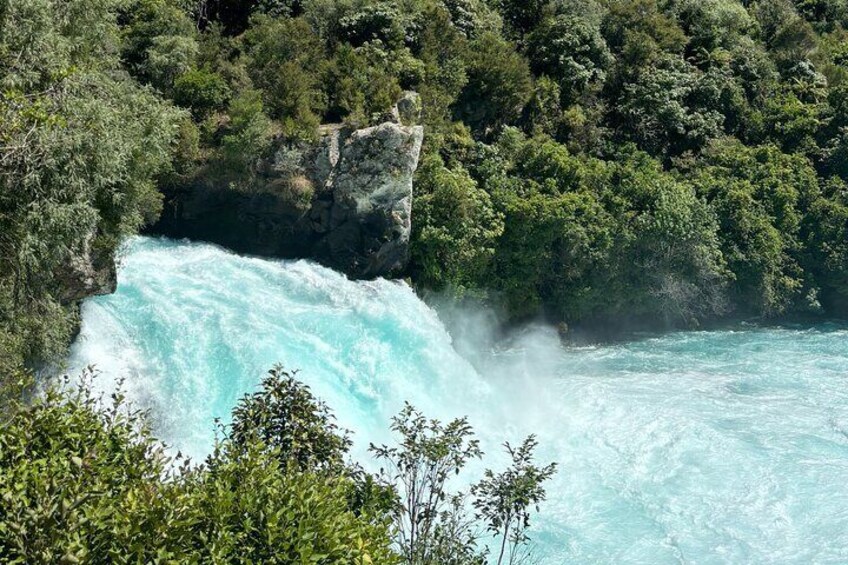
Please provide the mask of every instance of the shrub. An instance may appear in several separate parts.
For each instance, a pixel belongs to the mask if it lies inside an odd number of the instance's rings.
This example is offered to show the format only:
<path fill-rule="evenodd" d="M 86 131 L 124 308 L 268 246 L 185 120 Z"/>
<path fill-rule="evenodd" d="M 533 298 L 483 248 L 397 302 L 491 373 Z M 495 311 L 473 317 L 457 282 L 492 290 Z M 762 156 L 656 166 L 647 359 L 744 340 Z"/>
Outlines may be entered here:
<path fill-rule="evenodd" d="M 202 119 L 213 111 L 222 109 L 230 97 L 230 88 L 219 74 L 201 69 L 193 69 L 178 77 L 175 81 L 173 89 L 174 93 L 173 98 L 178 105 L 189 108 L 197 119 Z"/>
<path fill-rule="evenodd" d="M 483 564 L 478 534 L 460 493 L 448 493 L 447 482 L 468 460 L 482 455 L 467 420 L 458 419 L 443 426 L 407 405 L 393 421 L 392 428 L 401 435 L 402 445 L 371 448 L 388 467 L 379 479 L 342 460 L 351 442 L 335 424 L 331 412 L 292 374 L 277 366 L 268 373 L 257 392 L 245 396 L 234 410 L 231 428 L 223 426 L 211 454 L 201 466 L 174 456 L 152 434 L 147 414 L 128 405 L 120 388 L 107 400 L 92 393 L 92 372 L 88 369 L 74 386 L 67 378 L 27 403 L 27 379 L 12 374 L 1 384 L 0 463 L 0 558 L 5 563 L 313 563 L 317 565 L 392 565 Z M 531 477 L 526 441 L 522 459 L 503 475 L 486 472 L 489 479 L 510 486 L 501 493 L 484 482 L 474 490 L 483 496 L 476 505 L 489 520 L 488 508 L 514 508 L 524 524 L 528 518 L 527 505 L 544 499 L 542 484 L 554 470 L 550 465 Z"/>
<path fill-rule="evenodd" d="M 279 369 L 264 380 L 262 392 L 247 396 L 234 413 L 233 433 L 225 433 L 204 466 L 170 458 L 163 445 L 153 438 L 146 415 L 130 407 L 118 391 L 108 403 L 91 393 L 91 372 L 86 372 L 77 387 L 50 388 L 29 407 L 15 400 L 0 434 L 0 556 L 4 563 L 58 563 L 217 562 L 240 563 L 392 564 L 398 560 L 390 547 L 387 517 L 377 504 L 350 506 L 360 488 L 354 478 L 311 465 L 318 461 L 303 454 L 328 453 L 339 448 L 327 421 L 314 419 L 309 410 L 318 405 L 305 388 Z M 294 431 L 312 429 L 309 436 L 287 436 L 298 444 L 280 440 L 286 435 L 275 424 L 285 420 Z M 285 415 L 275 413 L 284 407 L 282 395 L 291 394 L 297 408 Z M 244 417 L 260 418 L 255 425 Z"/>
<path fill-rule="evenodd" d="M 416 195 L 414 202 L 414 215 L 416 219 L 413 228 L 412 259 L 416 277 L 422 284 L 437 290 L 449 285 L 458 289 L 480 287 L 488 265 L 494 254 L 497 239 L 503 231 L 503 220 L 494 210 L 489 194 L 480 188 L 464 169 L 451 170 L 446 168 L 438 157 L 426 157 L 417 174 Z"/>

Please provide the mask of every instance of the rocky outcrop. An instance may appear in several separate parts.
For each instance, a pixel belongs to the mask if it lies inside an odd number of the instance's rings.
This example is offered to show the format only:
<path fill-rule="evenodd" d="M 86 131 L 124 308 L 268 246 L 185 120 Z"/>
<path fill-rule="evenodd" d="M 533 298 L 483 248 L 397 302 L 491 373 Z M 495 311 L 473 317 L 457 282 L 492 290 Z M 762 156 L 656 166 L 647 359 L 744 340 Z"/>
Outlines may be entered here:
<path fill-rule="evenodd" d="M 323 191 L 316 199 L 310 214 L 314 231 L 322 235 L 314 245 L 313 257 L 357 277 L 387 276 L 405 266 L 411 229 L 412 178 L 417 165 L 423 134 L 421 126 L 406 127 L 391 123 L 384 123 L 378 126 L 354 131 L 343 140 L 331 141 L 331 146 L 340 144 L 335 163 L 330 155 L 331 169 Z"/>
<path fill-rule="evenodd" d="M 68 260 L 56 274 L 58 286 L 61 290 L 59 297 L 63 304 L 73 304 L 91 296 L 110 294 L 114 292 L 117 284 L 116 266 L 113 253 L 94 249 L 95 233 L 93 229 L 91 234 L 83 240 L 78 249 L 72 250 Z"/>
<path fill-rule="evenodd" d="M 405 91 L 392 110 L 392 121 L 400 124 L 411 125 L 416 125 L 420 123 L 422 111 L 422 102 L 418 93 L 411 91 Z"/>
<path fill-rule="evenodd" d="M 412 182 L 424 136 L 422 126 L 405 125 L 421 114 L 417 95 L 408 94 L 395 110 L 396 119 L 371 127 L 355 130 L 342 126 L 322 126 L 317 143 L 310 144 L 278 143 L 272 158 L 258 165 L 259 177 L 250 189 L 236 189 L 201 180 L 168 196 L 165 211 L 155 231 L 168 235 L 211 241 L 244 253 L 290 258 L 311 258 L 356 278 L 370 278 L 397 274 L 406 265 L 411 227 Z"/>

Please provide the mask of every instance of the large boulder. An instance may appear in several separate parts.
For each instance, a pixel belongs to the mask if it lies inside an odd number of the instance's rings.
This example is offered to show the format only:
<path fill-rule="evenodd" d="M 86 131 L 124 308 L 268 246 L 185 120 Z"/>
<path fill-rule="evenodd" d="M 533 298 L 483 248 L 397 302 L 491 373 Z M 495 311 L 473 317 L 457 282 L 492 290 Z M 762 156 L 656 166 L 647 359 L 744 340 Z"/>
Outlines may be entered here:
<path fill-rule="evenodd" d="M 406 264 L 411 227 L 412 178 L 417 166 L 423 135 L 422 126 L 406 127 L 391 123 L 384 123 L 377 126 L 355 131 L 344 140 L 331 173 L 329 193 L 333 202 L 329 209 L 329 226 L 317 224 L 318 229 L 327 233 L 316 243 L 315 258 L 357 277 L 386 276 L 403 268 Z"/>
<path fill-rule="evenodd" d="M 272 157 L 258 166 L 259 178 L 250 189 L 235 189 L 206 180 L 200 180 L 167 198 L 166 209 L 155 231 L 169 235 L 211 241 L 244 253 L 290 258 L 310 258 L 359 279 L 398 274 L 406 266 L 411 225 L 412 182 L 423 139 L 423 128 L 388 121 L 375 126 L 356 130 L 342 126 L 322 126 L 317 142 L 311 144 L 278 142 Z"/>

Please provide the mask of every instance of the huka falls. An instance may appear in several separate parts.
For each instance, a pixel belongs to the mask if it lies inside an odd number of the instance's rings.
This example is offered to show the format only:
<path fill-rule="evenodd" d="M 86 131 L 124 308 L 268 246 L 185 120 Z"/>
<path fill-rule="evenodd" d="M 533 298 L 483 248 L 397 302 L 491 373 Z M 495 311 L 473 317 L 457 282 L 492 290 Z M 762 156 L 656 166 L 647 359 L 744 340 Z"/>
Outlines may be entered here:
<path fill-rule="evenodd" d="M 548 497 L 532 531 L 540 563 L 838 563 L 848 559 L 848 487 L 843 479 L 848 468 L 848 325 L 828 324 L 677 333 L 603 346 L 562 347 L 554 327 L 528 328 L 497 348 L 489 341 L 492 329 L 484 312 L 466 312 L 456 334 L 449 334 L 441 318 L 403 283 L 391 281 L 352 282 L 336 272 L 307 261 L 273 261 L 239 256 L 208 244 L 141 238 L 127 242 L 115 294 L 89 299 L 83 306 L 82 331 L 70 350 L 73 368 L 94 364 L 102 371 L 94 384 L 111 393 L 120 377 L 130 398 L 151 411 L 158 434 L 175 450 L 203 458 L 213 446 L 214 418 L 226 418 L 239 396 L 254 389 L 264 370 L 283 359 L 333 408 L 342 426 L 352 430 L 356 459 L 368 462 L 367 444 L 389 441 L 388 420 L 407 400 L 430 416 L 444 420 L 467 414 L 486 451 L 498 455 L 499 444 L 535 432 L 542 447 L 539 457 L 558 461 L 561 469 L 548 486 Z"/>
<path fill-rule="evenodd" d="M 848 0 L 7 0 L 0 2 L 0 565 L 847 565 L 848 544 Z"/>

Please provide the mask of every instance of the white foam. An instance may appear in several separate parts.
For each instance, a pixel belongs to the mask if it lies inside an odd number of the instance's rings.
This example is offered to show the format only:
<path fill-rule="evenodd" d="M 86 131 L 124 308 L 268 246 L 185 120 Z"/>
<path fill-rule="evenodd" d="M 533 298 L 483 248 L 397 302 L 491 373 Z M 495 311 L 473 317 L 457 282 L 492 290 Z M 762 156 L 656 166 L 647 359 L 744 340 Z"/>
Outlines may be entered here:
<path fill-rule="evenodd" d="M 562 349 L 552 328 L 531 327 L 495 348 L 490 313 L 465 310 L 451 313 L 453 338 L 439 319 L 405 284 L 385 281 L 353 282 L 330 270 L 305 261 L 283 262 L 241 257 L 210 245 L 141 238 L 127 243 L 116 295 L 93 298 L 84 304 L 82 332 L 71 353 L 74 367 L 95 363 L 104 372 L 98 383 L 106 391 L 122 375 L 132 400 L 152 410 L 158 432 L 177 448 L 199 458 L 211 448 L 214 417 L 225 417 L 239 396 L 253 389 L 265 370 L 278 361 L 301 370 L 300 376 L 335 410 L 341 424 L 355 431 L 355 456 L 367 460 L 367 442 L 387 440 L 389 419 L 407 399 L 435 418 L 468 415 L 489 454 L 486 463 L 496 467 L 504 462 L 498 445 L 537 433 L 542 457 L 561 465 L 534 531 L 545 563 L 848 563 L 848 416 L 848 349 L 845 328 L 831 327 L 678 334 L 605 347 Z M 475 465 L 468 480 L 481 471 Z"/>

